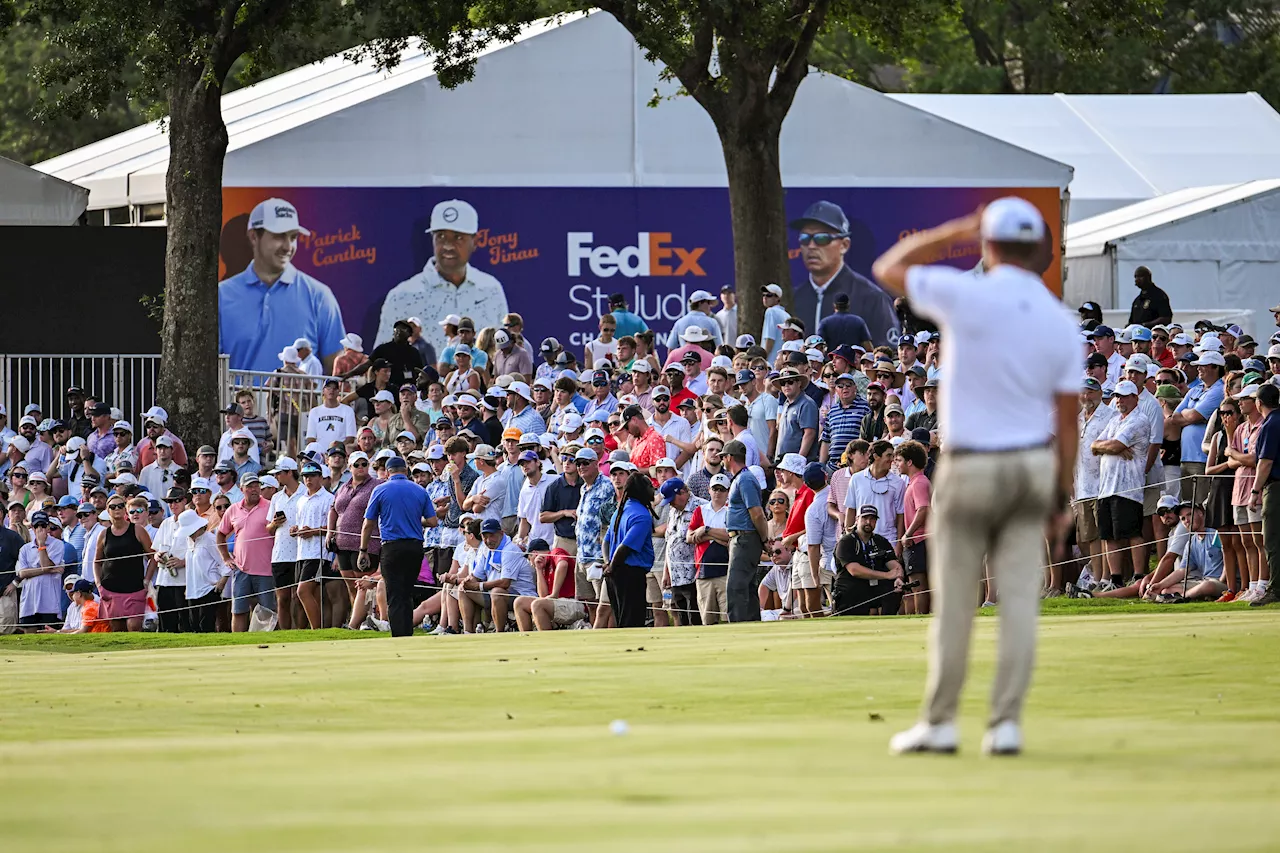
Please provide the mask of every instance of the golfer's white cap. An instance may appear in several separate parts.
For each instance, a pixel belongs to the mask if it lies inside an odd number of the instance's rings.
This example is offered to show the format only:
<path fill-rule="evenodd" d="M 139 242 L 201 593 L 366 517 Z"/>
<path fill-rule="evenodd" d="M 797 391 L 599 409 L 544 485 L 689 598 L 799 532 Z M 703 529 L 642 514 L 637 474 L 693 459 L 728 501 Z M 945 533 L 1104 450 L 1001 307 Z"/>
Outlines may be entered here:
<path fill-rule="evenodd" d="M 982 215 L 980 231 L 982 239 L 1001 242 L 1039 243 L 1044 238 L 1045 223 L 1038 210 L 1029 202 L 1019 197 L 1010 196 L 995 200 L 985 208 Z"/>
<path fill-rule="evenodd" d="M 278 198 L 269 198 L 256 205 L 250 215 L 247 230 L 251 231 L 262 229 L 275 234 L 282 234 L 294 231 L 309 236 L 311 232 L 301 226 L 297 209 L 291 202 Z"/>
<path fill-rule="evenodd" d="M 442 231 L 447 230 L 465 234 L 475 234 L 478 230 L 478 215 L 474 207 L 464 201 L 453 199 L 438 203 L 433 209 L 431 216 L 429 231 Z"/>

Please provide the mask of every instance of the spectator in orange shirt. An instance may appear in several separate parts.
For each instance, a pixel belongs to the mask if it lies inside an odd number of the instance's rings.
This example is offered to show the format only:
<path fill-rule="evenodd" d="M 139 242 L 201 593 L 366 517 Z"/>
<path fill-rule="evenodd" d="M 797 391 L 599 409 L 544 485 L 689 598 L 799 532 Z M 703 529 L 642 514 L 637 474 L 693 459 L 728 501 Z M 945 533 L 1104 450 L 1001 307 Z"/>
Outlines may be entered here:
<path fill-rule="evenodd" d="M 80 607 L 80 626 L 74 633 L 100 633 L 111 632 L 109 620 L 99 617 L 100 603 L 95 597 L 93 583 L 84 579 L 77 581 L 73 587 L 70 595 L 72 602 Z"/>

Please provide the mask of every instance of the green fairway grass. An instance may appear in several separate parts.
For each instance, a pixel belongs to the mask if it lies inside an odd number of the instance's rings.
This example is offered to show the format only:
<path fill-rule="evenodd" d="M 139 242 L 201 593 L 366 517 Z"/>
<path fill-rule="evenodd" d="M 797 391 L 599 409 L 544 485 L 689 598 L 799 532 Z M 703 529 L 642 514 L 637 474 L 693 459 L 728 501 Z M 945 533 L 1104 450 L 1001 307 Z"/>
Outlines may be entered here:
<path fill-rule="evenodd" d="M 225 646 L 119 650 L 82 644 L 83 655 L 49 653 L 52 640 L 105 642 L 116 638 L 5 638 L 0 651 L 0 851 L 396 851 L 404 849 L 486 851 L 1175 851 L 1275 850 L 1280 842 L 1270 816 L 1280 793 L 1280 679 L 1273 664 L 1280 633 L 1275 611 L 1167 608 L 1145 613 L 1097 607 L 1088 618 L 1052 615 L 1042 621 L 1040 663 L 1026 715 L 1027 753 L 1018 759 L 988 760 L 978 754 L 998 618 L 979 619 L 959 757 L 888 757 L 887 737 L 914 722 L 924 676 L 925 619 L 851 619 L 679 629 L 330 641 L 263 633 Z M 615 718 L 629 722 L 629 735 L 610 734 Z"/>

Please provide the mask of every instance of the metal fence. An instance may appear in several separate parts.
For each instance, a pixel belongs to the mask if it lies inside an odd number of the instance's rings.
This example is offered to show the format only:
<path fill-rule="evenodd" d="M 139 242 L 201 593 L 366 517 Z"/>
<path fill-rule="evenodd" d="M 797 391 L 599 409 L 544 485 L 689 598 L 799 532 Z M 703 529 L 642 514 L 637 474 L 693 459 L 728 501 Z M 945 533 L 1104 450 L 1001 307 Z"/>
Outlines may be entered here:
<path fill-rule="evenodd" d="M 307 442 L 305 438 L 310 410 L 321 403 L 321 389 L 328 376 L 242 370 L 227 370 L 227 380 L 223 387 L 227 390 L 228 401 L 234 401 L 243 390 L 252 393 L 252 414 L 266 418 L 272 439 L 272 450 L 274 454 L 295 456 L 306 448 Z M 350 383 L 343 384 L 342 396 L 346 395 Z"/>
<path fill-rule="evenodd" d="M 38 404 L 44 417 L 68 417 L 65 390 L 74 385 L 83 388 L 86 393 L 120 410 L 123 418 L 135 423 L 143 411 L 158 403 L 160 355 L 136 354 L 92 354 L 86 355 L 4 354 L 0 356 L 0 400 L 6 404 L 12 429 L 28 404 Z M 225 389 L 229 386 L 227 360 L 224 355 L 220 361 L 220 387 Z"/>

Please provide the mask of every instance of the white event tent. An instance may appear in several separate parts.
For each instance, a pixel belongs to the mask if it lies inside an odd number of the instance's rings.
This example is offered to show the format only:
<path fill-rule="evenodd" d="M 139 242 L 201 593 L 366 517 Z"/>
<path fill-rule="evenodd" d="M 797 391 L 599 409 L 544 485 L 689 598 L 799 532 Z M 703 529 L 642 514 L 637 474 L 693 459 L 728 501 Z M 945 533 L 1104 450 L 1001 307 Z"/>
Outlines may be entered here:
<path fill-rule="evenodd" d="M 1074 167 L 1069 218 L 1074 222 L 1136 202 L 1184 189 L 1280 177 L 1280 116 L 1256 92 L 1237 94 L 1185 95 L 1000 95 L 922 94 L 891 95 L 897 100 Z"/>
<path fill-rule="evenodd" d="M 391 72 L 336 56 L 225 95 L 222 104 L 230 138 L 224 172 L 224 186 L 398 187 L 461 186 L 719 187 L 728 184 L 721 149 L 712 122 L 690 97 L 671 97 L 649 108 L 653 94 L 675 95 L 676 85 L 658 80 L 661 67 L 647 61 L 627 31 L 606 13 L 543 20 L 528 27 L 515 43 L 492 47 L 479 59 L 474 79 L 453 91 L 440 88 L 428 58 L 411 49 Z M 783 183 L 791 187 L 1056 187 L 1065 194 L 1072 168 L 836 77 L 814 72 L 801 85 L 781 137 Z M 38 169 L 89 188 L 92 210 L 133 211 L 132 221 L 161 218 L 169 146 L 164 127 L 154 122 L 44 162 Z M 137 216 L 148 205 L 155 216 Z"/>
<path fill-rule="evenodd" d="M 87 208 L 89 193 L 86 189 L 14 161 L 0 157 L 0 225 L 63 226 L 76 224 Z"/>
<path fill-rule="evenodd" d="M 1274 332 L 1269 308 L 1280 302 L 1280 179 L 1181 190 L 1070 224 L 1066 231 L 1064 298 L 1074 306 L 1087 299 L 1116 310 L 1123 323 L 1134 295 L 1133 272 L 1140 265 L 1150 268 L 1154 281 L 1168 293 L 1178 321 L 1212 318 L 1235 321 L 1263 342 Z"/>

